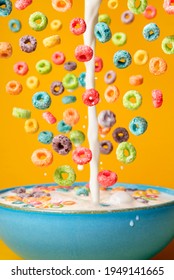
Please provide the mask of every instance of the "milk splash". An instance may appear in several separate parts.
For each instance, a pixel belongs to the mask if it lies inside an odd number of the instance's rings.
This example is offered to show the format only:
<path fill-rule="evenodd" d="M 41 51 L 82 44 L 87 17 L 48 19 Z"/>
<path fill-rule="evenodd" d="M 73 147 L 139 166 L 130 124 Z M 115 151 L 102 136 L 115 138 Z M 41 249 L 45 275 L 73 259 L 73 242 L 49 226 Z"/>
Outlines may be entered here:
<path fill-rule="evenodd" d="M 99 157 L 100 153 L 98 135 L 98 124 L 97 117 L 96 108 L 97 107 L 93 106 L 88 108 L 88 136 L 89 146 L 92 152 L 93 157 L 90 163 L 90 178 L 89 182 L 92 200 L 94 204 L 99 204 L 99 186 L 97 178 L 98 174 L 99 164 Z M 87 29 L 84 35 L 84 44 L 90 46 L 94 51 L 93 57 L 90 61 L 85 63 L 86 69 L 86 89 L 95 88 L 95 48 L 96 40 L 94 34 L 94 27 L 98 20 L 98 13 L 100 5 L 103 0 L 85 0 L 85 20 L 87 25 Z"/>

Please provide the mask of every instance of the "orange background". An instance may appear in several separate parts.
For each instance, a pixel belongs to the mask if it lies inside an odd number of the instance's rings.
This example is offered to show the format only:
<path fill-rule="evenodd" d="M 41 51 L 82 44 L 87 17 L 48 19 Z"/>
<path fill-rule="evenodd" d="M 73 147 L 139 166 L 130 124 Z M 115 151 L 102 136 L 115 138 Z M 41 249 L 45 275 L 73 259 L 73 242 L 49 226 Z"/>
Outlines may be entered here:
<path fill-rule="evenodd" d="M 143 15 L 135 15 L 135 20 L 130 24 L 123 24 L 120 19 L 121 15 L 127 8 L 127 1 L 119 1 L 118 9 L 112 10 L 108 8 L 107 1 L 103 0 L 99 14 L 105 13 L 111 16 L 112 21 L 110 26 L 113 34 L 117 32 L 125 32 L 127 36 L 127 43 L 121 47 L 115 46 L 111 41 L 104 44 L 97 42 L 96 55 L 102 57 L 104 64 L 102 72 L 96 74 L 96 89 L 100 92 L 101 102 L 97 106 L 97 111 L 108 109 L 114 111 L 117 117 L 117 122 L 113 129 L 121 125 L 128 129 L 128 125 L 133 117 L 142 116 L 148 121 L 148 128 L 145 134 L 138 137 L 131 134 L 129 140 L 137 149 L 137 159 L 131 164 L 125 165 L 117 161 L 115 152 L 118 143 L 114 142 L 114 150 L 109 156 L 101 155 L 101 169 L 111 169 L 117 173 L 120 182 L 139 183 L 164 186 L 174 189 L 173 180 L 174 152 L 172 142 L 174 134 L 173 129 L 174 109 L 173 79 L 174 67 L 174 56 L 165 54 L 160 47 L 164 36 L 173 35 L 174 16 L 167 14 L 162 7 L 162 1 L 149 0 L 148 4 L 157 7 L 157 16 L 151 20 L 146 19 Z M 83 36 L 75 36 L 69 32 L 69 21 L 75 17 L 84 17 L 84 0 L 74 0 L 72 9 L 65 13 L 58 13 L 52 8 L 50 0 L 37 0 L 25 10 L 19 11 L 14 8 L 9 17 L 0 17 L 0 27 L 1 41 L 10 42 L 13 47 L 13 55 L 8 59 L 0 59 L 1 70 L 0 79 L 0 110 L 1 114 L 0 121 L 1 135 L 0 139 L 1 163 L 0 189 L 13 186 L 52 182 L 54 171 L 59 165 L 69 163 L 77 172 L 77 181 L 88 181 L 89 175 L 89 167 L 85 167 L 84 171 L 79 172 L 69 155 L 62 157 L 53 152 L 54 156 L 54 163 L 46 168 L 35 167 L 30 160 L 31 155 L 34 150 L 44 146 L 37 141 L 38 132 L 31 135 L 24 131 L 25 120 L 12 117 L 12 108 L 17 107 L 32 110 L 32 118 L 36 118 L 39 123 L 39 132 L 43 130 L 51 130 L 55 136 L 58 132 L 55 125 L 49 125 L 42 117 L 43 112 L 34 108 L 31 102 L 32 95 L 38 91 L 46 91 L 51 95 L 52 103 L 49 109 L 60 122 L 64 109 L 71 107 L 75 108 L 80 112 L 81 119 L 74 129 L 79 129 L 86 133 L 87 129 L 87 107 L 82 104 L 81 97 L 84 89 L 80 87 L 73 93 L 77 98 L 77 102 L 66 106 L 60 101 L 63 95 L 71 94 L 65 91 L 61 96 L 53 96 L 50 92 L 50 84 L 56 80 L 61 80 L 66 73 L 62 65 L 58 66 L 52 63 L 53 68 L 50 74 L 40 75 L 35 68 L 35 64 L 41 59 L 46 59 L 50 61 L 53 53 L 58 50 L 64 52 L 66 56 L 66 61 L 74 60 L 74 49 L 79 44 L 83 44 Z M 121 70 L 114 67 L 112 60 L 113 54 L 120 49 L 125 49 L 131 53 L 132 57 L 137 50 L 142 49 L 148 52 L 149 58 L 159 56 L 166 60 L 168 68 L 165 74 L 159 76 L 155 76 L 149 72 L 148 63 L 142 66 L 137 65 L 133 62 L 128 68 Z M 104 81 L 104 74 L 109 70 L 115 70 L 117 74 L 115 85 L 120 89 L 120 98 L 113 104 L 108 104 L 103 97 L 104 91 L 107 87 Z M 122 106 L 122 98 L 125 92 L 132 89 L 136 89 L 143 95 L 143 104 L 138 110 L 129 111 Z M 28 24 L 28 18 L 34 11 L 42 11 L 48 18 L 48 27 L 40 33 L 31 29 Z M 18 44 L 20 37 L 29 34 L 37 38 L 38 44 L 36 51 L 30 54 L 21 51 Z M 150 42 L 146 41 L 142 35 L 143 27 L 150 22 L 155 22 L 160 28 L 160 36 L 156 41 Z M 5 86 L 10 79 L 22 82 L 23 90 L 19 96 L 13 96 L 6 93 Z M 154 88 L 162 90 L 164 99 L 163 106 L 157 109 L 153 108 L 151 93 Z M 42 39 L 54 34 L 59 34 L 61 38 L 61 44 L 49 49 L 43 46 Z M 13 65 L 19 61 L 26 61 L 29 67 L 29 72 L 24 76 L 18 76 L 13 70 Z M 0 246 L 0 259 L 19 259 L 1 241 Z M 33 75 L 38 77 L 40 81 L 39 87 L 35 90 L 28 89 L 26 85 L 26 78 Z M 8 27 L 8 20 L 18 18 L 22 24 L 22 29 L 17 33 L 11 32 Z M 140 73 L 144 78 L 144 83 L 140 86 L 134 87 L 129 84 L 129 77 Z M 166 259 L 174 259 L 174 245 L 172 244 L 157 258 Z M 56 32 L 51 30 L 50 23 L 54 19 L 61 19 L 64 28 Z M 77 76 L 86 69 L 83 63 L 78 63 L 78 68 L 74 72 Z M 105 139 L 113 141 L 111 132 Z M 87 139 L 84 145 L 88 146 Z M 51 150 L 51 145 L 46 146 Z"/>

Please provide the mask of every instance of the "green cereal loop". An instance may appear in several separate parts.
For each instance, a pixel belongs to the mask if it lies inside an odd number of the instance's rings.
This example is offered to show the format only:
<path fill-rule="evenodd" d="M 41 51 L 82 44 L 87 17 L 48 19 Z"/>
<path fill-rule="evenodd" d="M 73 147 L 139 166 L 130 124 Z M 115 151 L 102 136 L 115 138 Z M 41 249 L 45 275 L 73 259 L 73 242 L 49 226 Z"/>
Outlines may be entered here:
<path fill-rule="evenodd" d="M 34 13 L 30 15 L 29 20 L 29 25 L 33 30 L 37 31 L 41 31 L 45 29 L 48 23 L 48 19 L 47 18 L 43 13 L 39 12 L 34 12 Z M 38 21 L 40 22 L 37 22 Z"/>
<path fill-rule="evenodd" d="M 25 109 L 19 108 L 14 107 L 12 111 L 12 116 L 16 117 L 17 118 L 26 118 L 27 119 L 31 117 L 31 111 Z"/>
<path fill-rule="evenodd" d="M 105 14 L 101 14 L 100 16 L 99 14 L 98 21 L 99 22 L 103 22 L 107 24 L 109 26 L 111 22 L 111 19 L 109 15 Z"/>
<path fill-rule="evenodd" d="M 112 41 L 115 45 L 120 46 L 124 45 L 126 43 L 127 39 L 127 35 L 125 33 L 121 32 L 116 32 L 118 33 L 113 34 L 112 39 Z"/>
<path fill-rule="evenodd" d="M 73 74 L 68 74 L 66 75 L 65 75 L 62 81 L 62 83 L 64 87 L 65 88 L 71 90 L 75 90 L 78 86 L 78 78 Z"/>
<path fill-rule="evenodd" d="M 59 167 L 55 170 L 54 176 L 54 180 L 58 185 L 63 186 L 70 186 L 75 182 L 76 178 L 76 174 L 74 170 L 71 166 L 67 165 L 63 165 Z M 68 177 L 65 179 L 64 180 L 62 175 L 63 173 L 68 174 Z"/>
<path fill-rule="evenodd" d="M 37 72 L 39 72 L 41 74 L 46 74 L 50 72 L 51 72 L 52 68 L 52 67 L 51 63 L 47 60 L 43 60 L 45 59 L 38 61 L 36 64 L 36 68 Z"/>
<path fill-rule="evenodd" d="M 167 36 L 163 39 L 162 44 L 162 50 L 165 52 L 163 53 L 170 54 L 174 54 L 174 35 L 170 35 L 172 36 Z M 170 47 L 171 46 L 173 47 Z"/>
<path fill-rule="evenodd" d="M 85 135 L 82 131 L 76 130 L 74 130 L 70 132 L 70 137 L 69 137 L 72 143 L 76 146 L 78 146 L 82 144 L 85 140 Z"/>
<path fill-rule="evenodd" d="M 129 142 L 123 142 L 119 144 L 116 151 L 116 155 L 118 160 L 126 164 L 130 163 L 134 161 L 136 157 L 136 150 L 134 146 Z M 125 155 L 125 151 L 129 152 L 128 153 L 128 155 Z"/>
<path fill-rule="evenodd" d="M 139 108 L 141 106 L 142 102 L 142 97 L 140 93 L 138 91 L 134 90 L 129 90 L 131 91 L 128 91 L 124 94 L 123 99 L 123 106 L 128 109 L 131 110 L 135 110 Z M 129 99 L 134 98 L 135 100 L 135 102 L 133 102 Z"/>
<path fill-rule="evenodd" d="M 147 4 L 147 0 L 140 0 L 140 4 L 137 8 L 136 5 L 136 0 L 128 0 L 128 8 L 132 13 L 136 14 L 140 14 L 144 12 L 146 8 L 148 3 Z"/>

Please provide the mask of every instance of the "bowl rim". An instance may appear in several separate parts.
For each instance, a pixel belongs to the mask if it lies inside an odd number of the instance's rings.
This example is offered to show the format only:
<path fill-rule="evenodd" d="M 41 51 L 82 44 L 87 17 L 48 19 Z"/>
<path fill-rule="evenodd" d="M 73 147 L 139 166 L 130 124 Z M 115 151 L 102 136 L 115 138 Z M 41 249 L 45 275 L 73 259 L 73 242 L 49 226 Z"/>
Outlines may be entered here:
<path fill-rule="evenodd" d="M 50 214 L 58 215 L 61 214 L 65 215 L 68 214 L 105 214 L 129 212 L 133 212 L 141 210 L 147 210 L 163 208 L 167 206 L 174 206 L 174 197 L 173 200 L 166 202 L 158 204 L 153 205 L 136 207 L 124 208 L 108 210 L 61 210 L 62 208 L 52 211 L 45 209 L 41 208 L 36 209 L 36 208 L 32 209 L 22 208 L 15 206 L 4 204 L 0 202 L 0 209 L 15 210 L 15 211 L 31 213 L 35 213 Z M 124 187 L 134 188 L 136 187 L 140 189 L 146 189 L 151 188 L 174 196 L 174 189 L 168 188 L 161 186 L 157 186 L 132 183 L 127 183 L 117 182 L 113 187 L 123 186 Z M 31 188 L 35 186 L 57 186 L 57 184 L 55 183 L 44 183 L 42 184 L 33 184 L 21 186 L 11 187 L 13 188 L 7 188 L 0 190 L 0 194 L 22 187 L 27 188 Z M 87 184 L 87 182 L 77 182 L 72 185 L 73 187 L 78 186 L 82 186 Z"/>

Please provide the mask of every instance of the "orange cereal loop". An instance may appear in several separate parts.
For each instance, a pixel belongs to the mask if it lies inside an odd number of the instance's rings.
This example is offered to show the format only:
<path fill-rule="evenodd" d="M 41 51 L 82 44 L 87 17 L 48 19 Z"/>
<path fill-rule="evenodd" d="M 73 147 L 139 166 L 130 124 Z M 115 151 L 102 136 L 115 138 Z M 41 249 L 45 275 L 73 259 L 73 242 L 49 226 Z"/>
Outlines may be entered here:
<path fill-rule="evenodd" d="M 34 133 L 38 131 L 39 127 L 37 120 L 33 119 L 27 119 L 25 122 L 24 128 L 27 133 Z"/>
<path fill-rule="evenodd" d="M 66 12 L 68 10 L 72 8 L 72 0 L 52 0 L 52 5 L 55 10 L 61 12 Z"/>
<path fill-rule="evenodd" d="M 31 157 L 31 161 L 32 161 L 34 165 L 42 167 L 47 166 L 51 164 L 53 160 L 53 156 L 52 152 L 51 152 L 48 150 L 44 148 L 40 148 L 42 149 L 38 149 L 34 151 Z"/>
<path fill-rule="evenodd" d="M 129 83 L 132 85 L 137 86 L 142 84 L 143 82 L 143 76 L 141 75 L 133 75 L 129 77 Z"/>
<path fill-rule="evenodd" d="M 151 58 L 151 59 L 149 63 L 149 69 L 150 73 L 154 74 L 155 75 L 160 75 L 164 73 L 167 69 L 167 65 L 166 61 L 162 58 L 158 57 L 155 57 Z"/>
<path fill-rule="evenodd" d="M 80 118 L 80 116 L 77 110 L 73 108 L 70 108 L 66 110 L 63 113 L 63 121 L 67 124 L 71 126 L 73 126 L 78 123 L 78 122 Z"/>
<path fill-rule="evenodd" d="M 0 42 L 0 58 L 9 58 L 12 54 L 12 47 L 10 43 L 6 42 Z"/>
<path fill-rule="evenodd" d="M 77 203 L 74 201 L 65 201 L 61 203 L 64 205 L 68 205 L 66 206 L 70 205 L 73 205 Z"/>
<path fill-rule="evenodd" d="M 99 131 L 98 129 L 100 135 L 104 137 L 105 135 L 106 137 L 106 133 L 107 134 L 110 132 L 111 128 L 109 127 L 103 127 L 99 125 L 99 129 L 98 127 Z"/>
<path fill-rule="evenodd" d="M 23 88 L 22 87 L 21 83 L 17 81 L 13 80 L 9 81 L 6 85 L 6 92 L 12 95 L 17 95 L 21 93 Z"/>
<path fill-rule="evenodd" d="M 105 98 L 108 103 L 112 103 L 116 101 L 118 98 L 120 93 L 118 88 L 117 87 L 113 85 L 109 85 L 106 90 L 105 89 L 104 96 Z"/>

